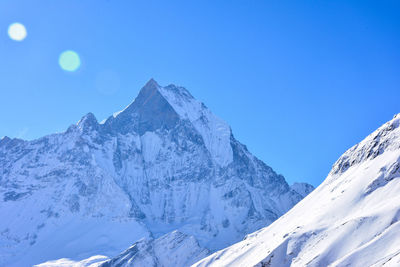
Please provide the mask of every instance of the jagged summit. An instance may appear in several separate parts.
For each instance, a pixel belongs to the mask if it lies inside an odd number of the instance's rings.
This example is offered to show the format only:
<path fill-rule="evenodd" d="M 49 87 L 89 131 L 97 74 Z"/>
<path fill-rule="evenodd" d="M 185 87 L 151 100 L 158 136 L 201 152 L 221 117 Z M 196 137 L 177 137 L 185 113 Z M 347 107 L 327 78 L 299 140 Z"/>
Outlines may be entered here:
<path fill-rule="evenodd" d="M 81 119 L 77 124 L 78 128 L 83 131 L 87 132 L 91 130 L 97 130 L 99 126 L 98 122 L 94 114 L 90 112 L 83 117 Z"/>
<path fill-rule="evenodd" d="M 176 128 L 183 127 L 191 131 L 197 142 L 203 143 L 206 147 L 216 163 L 222 166 L 225 166 L 233 162 L 233 154 L 231 146 L 231 140 L 232 134 L 230 126 L 225 122 L 213 114 L 202 102 L 198 101 L 183 87 L 177 86 L 172 84 L 165 87 L 159 85 L 154 79 L 150 79 L 140 91 L 138 95 L 133 102 L 121 111 L 116 113 L 100 124 L 100 129 L 105 132 L 112 135 L 121 134 L 137 134 L 142 136 L 147 132 L 152 132 L 156 131 L 163 132 L 170 131 Z M 97 129 L 93 119 L 92 129 Z M 86 120 L 86 115 L 81 121 Z"/>
<path fill-rule="evenodd" d="M 81 125 L 88 122 L 97 122 L 97 120 L 94 114 L 90 112 L 88 113 L 84 116 L 81 119 L 77 124 L 77 125 Z"/>
<path fill-rule="evenodd" d="M 19 138 L 11 138 L 7 136 L 5 136 L 0 139 L 0 146 L 2 146 L 6 148 L 8 147 L 12 147 L 13 145 L 18 144 L 22 142 L 24 142 L 24 140 Z"/>
<path fill-rule="evenodd" d="M 124 134 L 131 132 L 135 132 L 141 135 L 148 131 L 149 132 L 157 130 L 169 130 L 176 126 L 180 118 L 173 108 L 159 92 L 160 87 L 152 78 L 140 91 L 133 103 L 115 116 L 111 116 L 104 124 L 106 127 L 110 127 L 113 131 L 117 131 Z"/>
<path fill-rule="evenodd" d="M 165 103 L 159 103 L 165 101 L 176 110 L 177 113 L 180 108 L 177 106 L 182 106 L 186 101 L 186 108 L 190 105 L 196 104 L 201 102 L 196 101 L 190 93 L 183 87 L 172 84 L 164 87 L 159 85 L 152 77 L 142 88 L 139 93 L 135 100 L 124 109 L 122 111 L 115 113 L 113 117 L 117 117 L 123 113 L 130 113 L 135 111 L 140 108 L 144 107 L 153 106 L 156 110 L 157 106 L 153 104 L 167 104 Z M 183 118 L 188 118 L 183 114 L 178 114 L 183 116 Z M 205 109 L 205 105 L 201 103 L 203 106 Z M 158 99 L 163 97 L 163 100 Z"/>
<path fill-rule="evenodd" d="M 160 87 L 158 83 L 152 78 L 150 78 L 150 79 L 145 85 L 142 89 L 143 90 L 154 89 L 158 89 Z"/>
<path fill-rule="evenodd" d="M 204 104 L 194 99 L 193 97 L 185 88 L 171 84 L 165 87 L 160 86 L 152 77 L 142 88 L 133 102 L 120 112 L 115 113 L 106 120 L 100 124 L 109 131 L 125 134 L 134 132 L 143 135 L 146 131 L 165 130 L 170 130 L 178 125 L 179 120 L 186 120 L 198 128 L 204 128 L 198 124 L 210 124 L 210 115 L 212 120 L 217 119 L 206 107 Z M 78 126 L 85 126 L 89 123 L 91 127 L 96 128 L 97 121 L 93 114 L 89 113 L 78 122 Z M 230 137 L 230 128 L 225 123 L 218 119 L 220 132 L 223 127 L 228 133 Z M 204 125 L 208 128 L 213 125 Z"/>

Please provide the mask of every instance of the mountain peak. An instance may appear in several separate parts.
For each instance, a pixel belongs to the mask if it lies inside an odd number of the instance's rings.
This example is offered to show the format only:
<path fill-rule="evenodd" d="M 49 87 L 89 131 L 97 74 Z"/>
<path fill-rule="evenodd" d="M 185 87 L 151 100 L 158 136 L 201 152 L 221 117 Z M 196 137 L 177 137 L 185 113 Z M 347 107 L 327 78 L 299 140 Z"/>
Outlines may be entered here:
<path fill-rule="evenodd" d="M 94 114 L 90 112 L 89 113 L 82 117 L 80 121 L 77 124 L 78 128 L 82 130 L 83 131 L 87 131 L 93 129 L 97 129 L 98 127 L 98 122 Z"/>
<path fill-rule="evenodd" d="M 0 141 L 4 141 L 2 140 L 6 141 L 11 140 L 8 136 L 4 136 L 0 138 Z"/>
<path fill-rule="evenodd" d="M 113 129 L 115 129 L 121 133 L 136 132 L 142 135 L 147 131 L 151 132 L 160 129 L 171 129 L 176 125 L 179 120 L 179 117 L 172 107 L 159 91 L 161 87 L 154 79 L 150 79 L 140 91 L 138 95 L 134 101 L 122 111 L 111 117 L 107 120 L 106 124 L 111 125 Z"/>
<path fill-rule="evenodd" d="M 4 137 L 0 138 L 0 145 L 8 143 L 11 139 L 7 136 L 2 136 Z"/>
<path fill-rule="evenodd" d="M 140 91 L 137 97 L 130 105 L 120 112 L 116 113 L 105 122 L 106 126 L 117 132 L 124 134 L 131 132 L 135 132 L 140 135 L 162 129 L 172 130 L 180 121 L 188 121 L 201 136 L 206 147 L 216 162 L 222 166 L 226 166 L 233 161 L 233 154 L 231 146 L 231 130 L 228 124 L 216 116 L 201 102 L 197 100 L 183 87 L 177 86 L 172 84 L 165 87 L 159 85 L 154 79 L 150 79 Z"/>
<path fill-rule="evenodd" d="M 158 90 L 156 89 L 160 88 L 160 86 L 152 77 L 144 86 L 141 90 Z"/>

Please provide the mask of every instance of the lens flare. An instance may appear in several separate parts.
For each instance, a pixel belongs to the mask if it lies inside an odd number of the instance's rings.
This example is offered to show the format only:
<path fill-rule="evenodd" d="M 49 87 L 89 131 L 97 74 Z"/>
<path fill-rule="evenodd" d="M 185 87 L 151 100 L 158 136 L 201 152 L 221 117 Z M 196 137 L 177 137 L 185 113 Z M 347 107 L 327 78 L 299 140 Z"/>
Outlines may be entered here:
<path fill-rule="evenodd" d="M 20 23 L 13 23 L 9 26 L 8 31 L 9 38 L 15 41 L 21 41 L 25 39 L 27 35 L 27 33 L 26 29 L 24 25 Z"/>
<path fill-rule="evenodd" d="M 79 55 L 75 52 L 71 50 L 67 50 L 67 51 L 62 52 L 59 58 L 59 64 L 62 69 L 66 71 L 73 72 L 77 70 L 79 68 L 81 63 Z"/>

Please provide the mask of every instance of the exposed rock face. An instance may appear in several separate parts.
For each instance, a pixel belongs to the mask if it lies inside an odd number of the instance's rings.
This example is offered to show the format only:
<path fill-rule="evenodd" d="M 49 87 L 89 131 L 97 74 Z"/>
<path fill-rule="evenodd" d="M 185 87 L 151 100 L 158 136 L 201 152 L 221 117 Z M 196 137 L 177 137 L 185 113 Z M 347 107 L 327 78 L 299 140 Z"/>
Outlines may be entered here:
<path fill-rule="evenodd" d="M 2 219 L 0 223 L 0 265 L 14 263 L 16 259 L 23 263 L 37 263 L 65 257 L 79 259 L 98 254 L 110 256 L 115 255 L 141 238 L 152 235 L 157 237 L 177 229 L 183 233 L 195 236 L 202 246 L 212 250 L 219 249 L 242 239 L 246 234 L 271 223 L 302 199 L 302 195 L 289 187 L 284 178 L 255 157 L 233 137 L 230 127 L 210 112 L 205 105 L 194 99 L 186 89 L 172 85 L 162 88 L 152 79 L 143 87 L 133 104 L 99 124 L 91 112 L 63 133 L 50 135 L 33 141 L 4 138 L 0 141 L 0 212 Z"/>

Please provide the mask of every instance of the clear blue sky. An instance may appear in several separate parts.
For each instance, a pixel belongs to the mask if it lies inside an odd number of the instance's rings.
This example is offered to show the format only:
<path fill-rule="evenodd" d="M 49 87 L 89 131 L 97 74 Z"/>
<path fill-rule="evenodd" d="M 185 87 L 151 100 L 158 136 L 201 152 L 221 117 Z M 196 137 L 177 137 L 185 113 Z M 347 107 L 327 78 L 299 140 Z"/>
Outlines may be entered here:
<path fill-rule="evenodd" d="M 212 111 L 230 124 L 237 139 L 248 146 L 249 150 L 286 177 L 289 182 L 304 181 L 317 185 L 325 178 L 335 160 L 348 148 L 361 140 L 400 110 L 400 1 L 191 1 L 183 1 L 39 0 L 0 0 L 0 136 L 18 137 L 32 139 L 55 132 L 63 131 L 89 111 L 93 112 L 100 121 L 129 104 L 147 80 L 153 77 L 162 85 L 173 83 L 185 86 L 197 98 L 204 102 Z M 58 65 L 59 53 L 70 49 L 75 51 L 81 56 L 82 66 L 75 72 L 64 72 Z M 12 41 L 7 34 L 8 26 L 14 22 L 22 22 L 29 33 L 23 42 Z M 105 75 L 111 79 L 104 81 L 101 77 Z"/>

